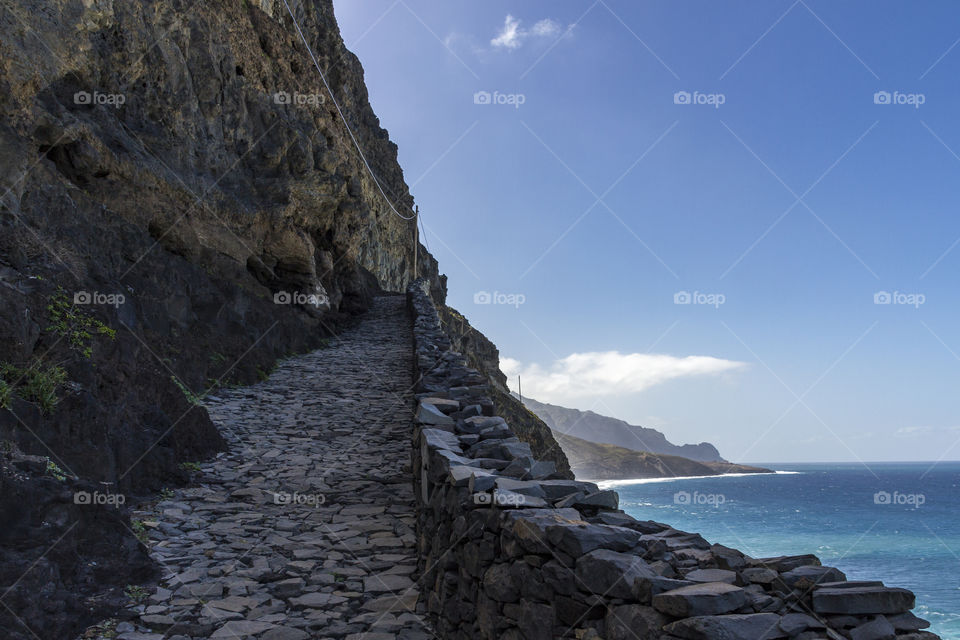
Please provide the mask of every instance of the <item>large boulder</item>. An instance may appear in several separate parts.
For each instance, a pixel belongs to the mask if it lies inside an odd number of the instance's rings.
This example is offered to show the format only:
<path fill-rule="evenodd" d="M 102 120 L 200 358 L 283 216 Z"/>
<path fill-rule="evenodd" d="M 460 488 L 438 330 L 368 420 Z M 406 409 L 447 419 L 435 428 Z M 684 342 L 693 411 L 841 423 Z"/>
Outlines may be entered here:
<path fill-rule="evenodd" d="M 617 606 L 610 607 L 605 618 L 606 640 L 658 640 L 663 637 L 663 627 L 670 619 L 651 607 L 633 604 Z"/>
<path fill-rule="evenodd" d="M 644 601 L 637 594 L 645 593 L 647 602 L 650 596 L 650 581 L 657 577 L 647 563 L 637 556 L 604 549 L 596 549 L 578 559 L 576 563 L 576 575 L 580 589 L 599 596 L 626 599 L 634 598 Z"/>
<path fill-rule="evenodd" d="M 723 582 L 714 582 L 683 587 L 655 595 L 652 600 L 653 606 L 660 612 L 677 617 L 712 616 L 732 612 L 743 606 L 748 600 L 746 592 L 740 588 Z"/>
<path fill-rule="evenodd" d="M 779 627 L 780 616 L 770 613 L 693 617 L 666 625 L 664 629 L 674 636 L 688 640 L 771 640 L 788 637 Z"/>
<path fill-rule="evenodd" d="M 896 631 L 893 625 L 883 616 L 878 616 L 873 619 L 852 629 L 850 633 L 851 640 L 893 640 L 896 636 Z"/>
<path fill-rule="evenodd" d="M 817 585 L 826 583 L 841 582 L 846 580 L 845 574 L 836 568 L 823 566 L 809 565 L 795 568 L 780 575 L 780 580 L 792 589 L 798 589 L 805 590 L 810 589 Z"/>
<path fill-rule="evenodd" d="M 855 588 L 820 588 L 813 592 L 813 608 L 815 612 L 829 614 L 865 615 L 880 614 L 898 614 L 907 612 L 915 606 L 915 595 L 907 589 L 871 586 Z"/>

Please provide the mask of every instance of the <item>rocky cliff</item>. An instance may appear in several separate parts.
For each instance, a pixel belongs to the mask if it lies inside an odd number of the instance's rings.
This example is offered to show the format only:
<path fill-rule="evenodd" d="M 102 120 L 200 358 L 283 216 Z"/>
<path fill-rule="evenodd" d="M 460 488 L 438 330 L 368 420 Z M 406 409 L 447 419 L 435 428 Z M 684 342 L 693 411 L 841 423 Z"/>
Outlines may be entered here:
<path fill-rule="evenodd" d="M 418 274 L 430 281 L 433 296 L 442 302 L 445 290 L 434 259 L 421 247 L 413 274 L 414 222 L 396 215 L 380 191 L 406 216 L 414 205 L 392 144 L 369 105 L 360 64 L 341 41 L 330 0 L 290 0 L 291 7 L 380 185 L 368 173 L 282 2 L 245 0 L 115 2 L 110 0 L 19 0 L 0 4 L 0 434 L 0 592 L 0 626 L 12 637 L 62 637 L 113 607 L 125 586 L 146 580 L 153 570 L 135 540 L 141 525 L 128 519 L 120 503 L 184 482 L 197 461 L 225 447 L 202 405 L 202 394 L 217 386 L 249 383 L 265 376 L 279 357 L 316 348 L 365 309 L 372 294 L 381 289 L 399 291 Z"/>
<path fill-rule="evenodd" d="M 659 454 L 590 441 L 554 431 L 553 436 L 564 452 L 576 477 L 581 479 L 598 480 L 620 480 L 629 479 L 707 476 L 737 473 L 774 473 L 768 469 L 725 462 L 704 462 L 673 455 Z"/>
<path fill-rule="evenodd" d="M 676 445 L 669 441 L 663 433 L 655 429 L 630 424 L 622 420 L 598 414 L 592 411 L 583 411 L 540 402 L 529 398 L 524 398 L 523 403 L 547 424 L 554 431 L 597 443 L 609 444 L 629 449 L 682 457 L 703 462 L 720 462 L 724 461 L 716 447 L 710 443 Z"/>
<path fill-rule="evenodd" d="M 499 351 L 494 343 L 472 326 L 467 318 L 442 302 L 438 306 L 438 314 L 444 331 L 451 341 L 451 349 L 463 355 L 471 366 L 486 376 L 490 383 L 489 395 L 494 402 L 496 413 L 507 420 L 518 437 L 530 444 L 534 455 L 540 459 L 554 462 L 559 472 L 572 478 L 573 473 L 566 455 L 553 436 L 550 426 L 510 393 L 505 375 L 499 367 Z"/>

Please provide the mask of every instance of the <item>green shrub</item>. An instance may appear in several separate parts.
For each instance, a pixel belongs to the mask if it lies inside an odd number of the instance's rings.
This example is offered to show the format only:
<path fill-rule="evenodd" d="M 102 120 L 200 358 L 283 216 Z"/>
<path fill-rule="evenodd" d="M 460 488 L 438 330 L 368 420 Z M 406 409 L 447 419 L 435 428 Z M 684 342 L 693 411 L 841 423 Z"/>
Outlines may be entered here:
<path fill-rule="evenodd" d="M 85 357 L 89 359 L 92 355 L 92 340 L 95 335 L 105 336 L 111 340 L 116 340 L 116 331 L 94 317 L 89 312 L 75 305 L 66 292 L 62 287 L 58 287 L 56 292 L 51 296 L 47 308 L 51 319 L 51 323 L 47 330 L 65 339 L 71 348 L 81 353 Z"/>
<path fill-rule="evenodd" d="M 149 595 L 145 588 L 139 585 L 127 585 L 124 591 L 125 595 L 135 604 L 139 604 L 146 600 Z"/>
<path fill-rule="evenodd" d="M 22 369 L 10 363 L 0 363 L 0 407 L 9 408 L 13 391 L 24 399 L 38 404 L 42 413 L 47 414 L 53 412 L 60 399 L 58 395 L 59 388 L 67 381 L 67 372 L 62 367 L 55 365 L 42 367 L 39 361 L 35 361 L 28 368 Z"/>
<path fill-rule="evenodd" d="M 144 521 L 137 519 L 133 519 L 131 522 L 131 529 L 135 536 L 142 544 L 146 545 L 148 541 L 148 535 Z"/>
<path fill-rule="evenodd" d="M 56 479 L 62 482 L 66 480 L 66 473 L 55 463 L 47 457 L 46 460 L 46 472 L 48 473 Z"/>
<path fill-rule="evenodd" d="M 189 403 L 196 406 L 202 405 L 202 398 L 194 393 L 182 382 L 175 375 L 171 375 L 172 382 L 179 388 L 186 398 Z"/>

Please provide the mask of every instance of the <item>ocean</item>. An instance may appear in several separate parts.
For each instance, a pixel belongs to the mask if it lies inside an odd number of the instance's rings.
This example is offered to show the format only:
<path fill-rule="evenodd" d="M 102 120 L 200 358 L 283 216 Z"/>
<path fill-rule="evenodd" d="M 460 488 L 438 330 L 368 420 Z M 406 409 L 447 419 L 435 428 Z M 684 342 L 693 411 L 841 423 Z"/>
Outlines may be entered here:
<path fill-rule="evenodd" d="M 736 548 L 754 557 L 814 553 L 825 563 L 844 571 L 850 580 L 879 579 L 889 586 L 905 587 L 917 593 L 916 614 L 932 623 L 930 630 L 947 640 L 960 640 L 960 462 L 924 463 L 810 464 L 761 464 L 779 472 L 775 475 L 736 475 L 700 478 L 600 482 L 601 486 L 618 490 L 622 509 L 637 518 L 661 521 L 682 530 L 701 533 L 708 541 Z"/>

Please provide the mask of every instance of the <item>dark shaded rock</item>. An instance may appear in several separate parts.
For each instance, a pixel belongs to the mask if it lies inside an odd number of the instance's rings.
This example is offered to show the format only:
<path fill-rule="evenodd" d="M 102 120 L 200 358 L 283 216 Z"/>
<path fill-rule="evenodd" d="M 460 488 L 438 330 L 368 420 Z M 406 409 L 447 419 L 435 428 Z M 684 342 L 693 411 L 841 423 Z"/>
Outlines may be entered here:
<path fill-rule="evenodd" d="M 747 596 L 743 589 L 724 583 L 707 583 L 684 587 L 655 595 L 652 600 L 653 606 L 660 612 L 677 617 L 710 616 L 727 613 L 740 608 L 747 602 Z"/>
<path fill-rule="evenodd" d="M 782 617 L 779 622 L 780 629 L 788 635 L 792 637 L 808 629 L 824 629 L 827 625 L 804 613 L 790 613 Z"/>
<path fill-rule="evenodd" d="M 699 583 L 716 582 L 723 582 L 734 585 L 737 581 L 737 574 L 732 571 L 721 569 L 698 569 L 685 574 L 684 579 L 690 581 Z"/>
<path fill-rule="evenodd" d="M 929 622 L 920 618 L 909 612 L 893 616 L 887 616 L 887 620 L 892 624 L 897 631 L 917 631 L 928 628 L 930 624 Z"/>
<path fill-rule="evenodd" d="M 611 607 L 605 618 L 606 640 L 657 640 L 663 637 L 662 627 L 669 622 L 669 618 L 648 606 L 629 604 Z"/>
<path fill-rule="evenodd" d="M 817 557 L 811 554 L 788 556 L 782 556 L 752 559 L 747 559 L 747 565 L 753 567 L 763 567 L 772 569 L 778 572 L 786 572 L 802 566 L 821 566 L 821 561 Z"/>
<path fill-rule="evenodd" d="M 915 595 L 907 589 L 880 587 L 860 587 L 858 588 L 820 588 L 815 590 L 813 594 L 813 610 L 820 613 L 859 615 L 880 614 L 897 614 L 907 612 L 915 606 Z"/>
<path fill-rule="evenodd" d="M 760 613 L 756 614 L 741 614 L 694 617 L 668 624 L 664 628 L 667 632 L 685 640 L 771 640 L 788 637 L 778 626 L 780 617 L 771 613 Z"/>
<path fill-rule="evenodd" d="M 892 640 L 896 635 L 896 631 L 893 625 L 883 616 L 877 616 L 872 620 L 853 628 L 850 632 L 850 636 L 851 640 Z"/>
<path fill-rule="evenodd" d="M 812 589 L 815 585 L 845 581 L 846 577 L 841 571 L 832 567 L 818 566 L 809 565 L 811 566 L 802 566 L 781 574 L 780 579 L 783 583 L 793 589 L 806 590 Z"/>
<path fill-rule="evenodd" d="M 610 597 L 626 599 L 635 598 L 649 602 L 651 581 L 657 577 L 645 562 L 638 557 L 605 549 L 597 549 L 577 559 L 575 572 L 580 589 L 602 597 Z"/>

